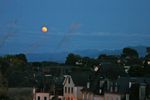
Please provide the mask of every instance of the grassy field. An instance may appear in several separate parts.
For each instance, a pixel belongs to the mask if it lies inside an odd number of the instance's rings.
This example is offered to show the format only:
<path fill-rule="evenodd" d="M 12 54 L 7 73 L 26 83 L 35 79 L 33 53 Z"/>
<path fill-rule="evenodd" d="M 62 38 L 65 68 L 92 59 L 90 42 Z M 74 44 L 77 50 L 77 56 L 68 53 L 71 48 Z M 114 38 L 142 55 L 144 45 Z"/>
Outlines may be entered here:
<path fill-rule="evenodd" d="M 10 100 L 32 100 L 32 88 L 9 88 L 8 93 L 8 97 L 9 95 Z"/>

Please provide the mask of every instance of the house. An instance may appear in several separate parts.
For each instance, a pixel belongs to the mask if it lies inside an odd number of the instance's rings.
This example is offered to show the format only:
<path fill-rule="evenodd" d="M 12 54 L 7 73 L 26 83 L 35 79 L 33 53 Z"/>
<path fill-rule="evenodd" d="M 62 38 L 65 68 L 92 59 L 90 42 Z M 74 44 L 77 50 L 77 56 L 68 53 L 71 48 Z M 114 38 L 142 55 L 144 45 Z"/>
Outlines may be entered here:
<path fill-rule="evenodd" d="M 64 98 L 64 100 L 82 100 L 82 95 L 81 90 L 85 85 L 86 87 L 86 85 L 88 78 L 88 74 L 81 72 L 73 72 L 69 75 L 66 75 L 64 76 L 65 78 L 63 83 L 64 87 L 63 91 L 64 90 L 63 94 Z"/>
<path fill-rule="evenodd" d="M 149 100 L 150 98 L 150 78 L 142 77 L 120 77 L 116 80 L 110 80 L 103 77 L 97 76 L 97 79 L 96 77 L 89 83 L 87 83 L 87 87 L 84 87 L 82 90 L 82 95 L 83 95 L 82 99 L 85 100 Z"/>
<path fill-rule="evenodd" d="M 116 81 L 110 82 L 109 91 L 106 91 L 104 94 L 104 96 L 105 100 L 111 100 L 111 97 L 114 100 L 146 100 L 146 98 L 149 98 L 149 88 L 148 90 L 150 83 L 150 78 L 142 77 L 119 77 Z"/>
<path fill-rule="evenodd" d="M 122 100 L 122 95 L 118 93 L 105 93 L 104 95 L 104 99 L 102 100 Z"/>
<path fill-rule="evenodd" d="M 55 77 L 57 76 L 47 75 L 41 75 L 36 78 L 37 83 L 36 83 L 34 88 L 33 89 L 33 100 L 51 100 L 55 98 L 57 98 L 59 100 L 63 100 L 63 83 L 62 85 L 64 78 L 63 76 Z"/>
<path fill-rule="evenodd" d="M 40 92 L 35 94 L 35 99 L 33 100 L 50 100 L 50 98 L 49 93 L 44 93 Z"/>
<path fill-rule="evenodd" d="M 93 75 L 92 75 L 87 83 L 87 84 L 88 85 L 81 90 L 82 92 L 82 96 L 83 94 L 82 99 L 83 100 L 104 100 L 104 90 L 105 92 L 107 88 L 107 84 L 109 83 L 105 82 L 108 80 L 106 79 L 102 76 L 99 74 L 95 74 Z"/>
<path fill-rule="evenodd" d="M 108 82 L 107 81 L 108 85 L 107 83 L 107 89 L 104 93 L 104 99 L 107 100 L 128 100 L 129 96 L 128 91 L 129 93 L 128 79 L 129 78 L 120 77 L 116 80 L 107 80 Z"/>

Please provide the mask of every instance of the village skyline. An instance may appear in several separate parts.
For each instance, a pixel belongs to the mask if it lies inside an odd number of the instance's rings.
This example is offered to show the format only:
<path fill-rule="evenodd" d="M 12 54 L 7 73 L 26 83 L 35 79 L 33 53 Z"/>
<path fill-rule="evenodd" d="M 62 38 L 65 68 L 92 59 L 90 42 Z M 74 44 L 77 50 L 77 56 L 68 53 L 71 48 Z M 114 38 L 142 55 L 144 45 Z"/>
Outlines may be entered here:
<path fill-rule="evenodd" d="M 150 0 L 0 0 L 0 100 L 150 100 L 150 12 Z"/>

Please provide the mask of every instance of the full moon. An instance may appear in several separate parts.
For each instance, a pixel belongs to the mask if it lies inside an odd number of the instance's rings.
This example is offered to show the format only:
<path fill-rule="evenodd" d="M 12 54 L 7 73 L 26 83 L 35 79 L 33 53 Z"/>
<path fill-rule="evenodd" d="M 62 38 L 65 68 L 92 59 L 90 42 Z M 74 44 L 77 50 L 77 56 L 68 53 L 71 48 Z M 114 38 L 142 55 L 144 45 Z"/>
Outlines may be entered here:
<path fill-rule="evenodd" d="M 42 32 L 47 32 L 48 30 L 46 26 L 43 26 L 42 28 Z"/>

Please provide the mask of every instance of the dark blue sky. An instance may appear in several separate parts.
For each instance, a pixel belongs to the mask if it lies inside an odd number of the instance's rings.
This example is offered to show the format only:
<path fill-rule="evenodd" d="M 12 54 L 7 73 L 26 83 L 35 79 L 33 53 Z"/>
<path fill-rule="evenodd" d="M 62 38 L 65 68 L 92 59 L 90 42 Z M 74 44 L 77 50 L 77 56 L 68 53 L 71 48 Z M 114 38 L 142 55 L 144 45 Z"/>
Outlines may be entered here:
<path fill-rule="evenodd" d="M 115 49 L 122 48 L 127 46 L 131 46 L 144 45 L 149 46 L 150 44 L 150 0 L 0 0 L 0 53 L 18 53 L 22 52 L 29 53 L 33 53 L 41 52 L 39 53 L 49 52 L 70 51 L 74 50 L 91 49 L 96 49 L 100 50 L 105 49 Z M 48 28 L 48 33 L 41 33 L 41 27 L 45 24 Z"/>

